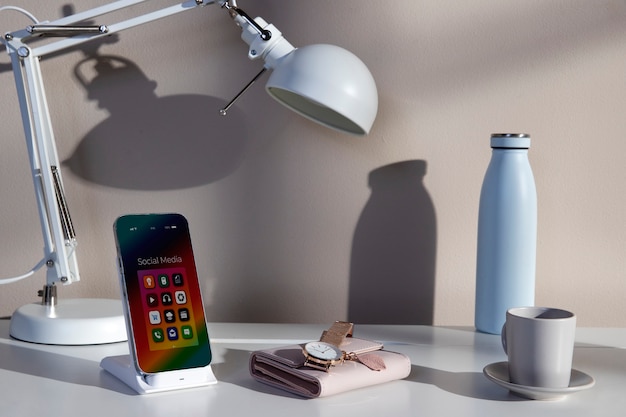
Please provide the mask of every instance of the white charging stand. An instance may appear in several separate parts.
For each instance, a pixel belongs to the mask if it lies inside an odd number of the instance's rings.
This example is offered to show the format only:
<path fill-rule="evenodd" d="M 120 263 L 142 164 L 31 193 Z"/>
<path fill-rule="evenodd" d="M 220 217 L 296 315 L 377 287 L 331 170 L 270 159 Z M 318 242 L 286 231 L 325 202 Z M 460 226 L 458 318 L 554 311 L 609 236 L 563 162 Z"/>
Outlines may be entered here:
<path fill-rule="evenodd" d="M 214 375 L 210 365 L 205 367 L 161 372 L 153 374 L 142 375 L 138 373 L 135 367 L 130 363 L 130 355 L 122 355 L 118 356 L 105 357 L 100 363 L 100 366 L 140 394 L 146 394 L 176 390 L 200 387 L 216 384 L 217 380 Z"/>

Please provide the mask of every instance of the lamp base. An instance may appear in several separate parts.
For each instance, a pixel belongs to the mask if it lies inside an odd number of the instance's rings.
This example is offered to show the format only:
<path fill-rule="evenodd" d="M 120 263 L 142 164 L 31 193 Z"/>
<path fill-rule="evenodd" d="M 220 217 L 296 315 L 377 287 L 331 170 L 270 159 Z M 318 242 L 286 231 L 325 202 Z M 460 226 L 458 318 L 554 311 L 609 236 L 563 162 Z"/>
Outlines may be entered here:
<path fill-rule="evenodd" d="M 45 306 L 39 303 L 27 304 L 17 309 L 12 316 L 10 326 L 10 334 L 13 338 L 27 342 L 56 345 L 90 345 L 122 342 L 127 340 L 126 326 L 121 301 L 106 299 L 69 299 L 58 301 L 57 306 Z"/>
<path fill-rule="evenodd" d="M 145 394 L 206 386 L 216 384 L 217 380 L 215 377 L 210 365 L 200 368 L 196 368 L 181 370 L 162 372 L 145 376 L 140 375 L 131 364 L 129 355 L 116 356 L 106 357 L 101 361 L 100 366 L 140 394 Z"/>

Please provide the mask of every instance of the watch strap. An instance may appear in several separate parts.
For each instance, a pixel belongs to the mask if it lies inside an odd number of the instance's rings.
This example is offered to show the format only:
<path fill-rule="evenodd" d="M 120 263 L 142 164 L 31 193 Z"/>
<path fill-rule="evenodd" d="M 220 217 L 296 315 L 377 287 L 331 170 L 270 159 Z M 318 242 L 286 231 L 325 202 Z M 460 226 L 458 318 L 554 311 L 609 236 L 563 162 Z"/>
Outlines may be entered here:
<path fill-rule="evenodd" d="M 338 347 L 343 343 L 346 337 L 352 337 L 353 329 L 354 326 L 352 322 L 337 321 L 327 330 L 323 331 L 320 340 L 322 342 L 328 343 Z"/>

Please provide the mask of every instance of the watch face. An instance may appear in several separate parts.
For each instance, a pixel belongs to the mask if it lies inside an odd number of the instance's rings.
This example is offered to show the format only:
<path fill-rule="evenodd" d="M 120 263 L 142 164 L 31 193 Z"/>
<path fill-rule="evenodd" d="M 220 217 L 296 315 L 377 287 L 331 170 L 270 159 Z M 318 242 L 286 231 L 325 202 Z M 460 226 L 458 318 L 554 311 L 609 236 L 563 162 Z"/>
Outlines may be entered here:
<path fill-rule="evenodd" d="M 318 359 L 331 361 L 335 360 L 339 360 L 343 355 L 342 351 L 336 347 L 330 344 L 322 342 L 308 342 L 304 348 L 308 354 Z"/>

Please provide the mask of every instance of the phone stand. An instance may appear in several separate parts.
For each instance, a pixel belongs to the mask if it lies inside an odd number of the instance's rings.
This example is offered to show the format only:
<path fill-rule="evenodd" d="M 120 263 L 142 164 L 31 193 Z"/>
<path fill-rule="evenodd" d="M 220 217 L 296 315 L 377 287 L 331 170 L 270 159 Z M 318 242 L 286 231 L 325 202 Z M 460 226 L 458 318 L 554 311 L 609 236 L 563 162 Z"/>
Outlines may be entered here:
<path fill-rule="evenodd" d="M 101 368 L 107 371 L 116 377 L 140 394 L 147 394 L 168 391 L 206 386 L 216 384 L 217 380 L 214 375 L 210 365 L 200 368 L 195 368 L 183 370 L 169 371 L 143 376 L 136 371 L 135 367 L 131 365 L 130 355 L 121 355 L 117 356 L 105 357 L 100 364 Z"/>

